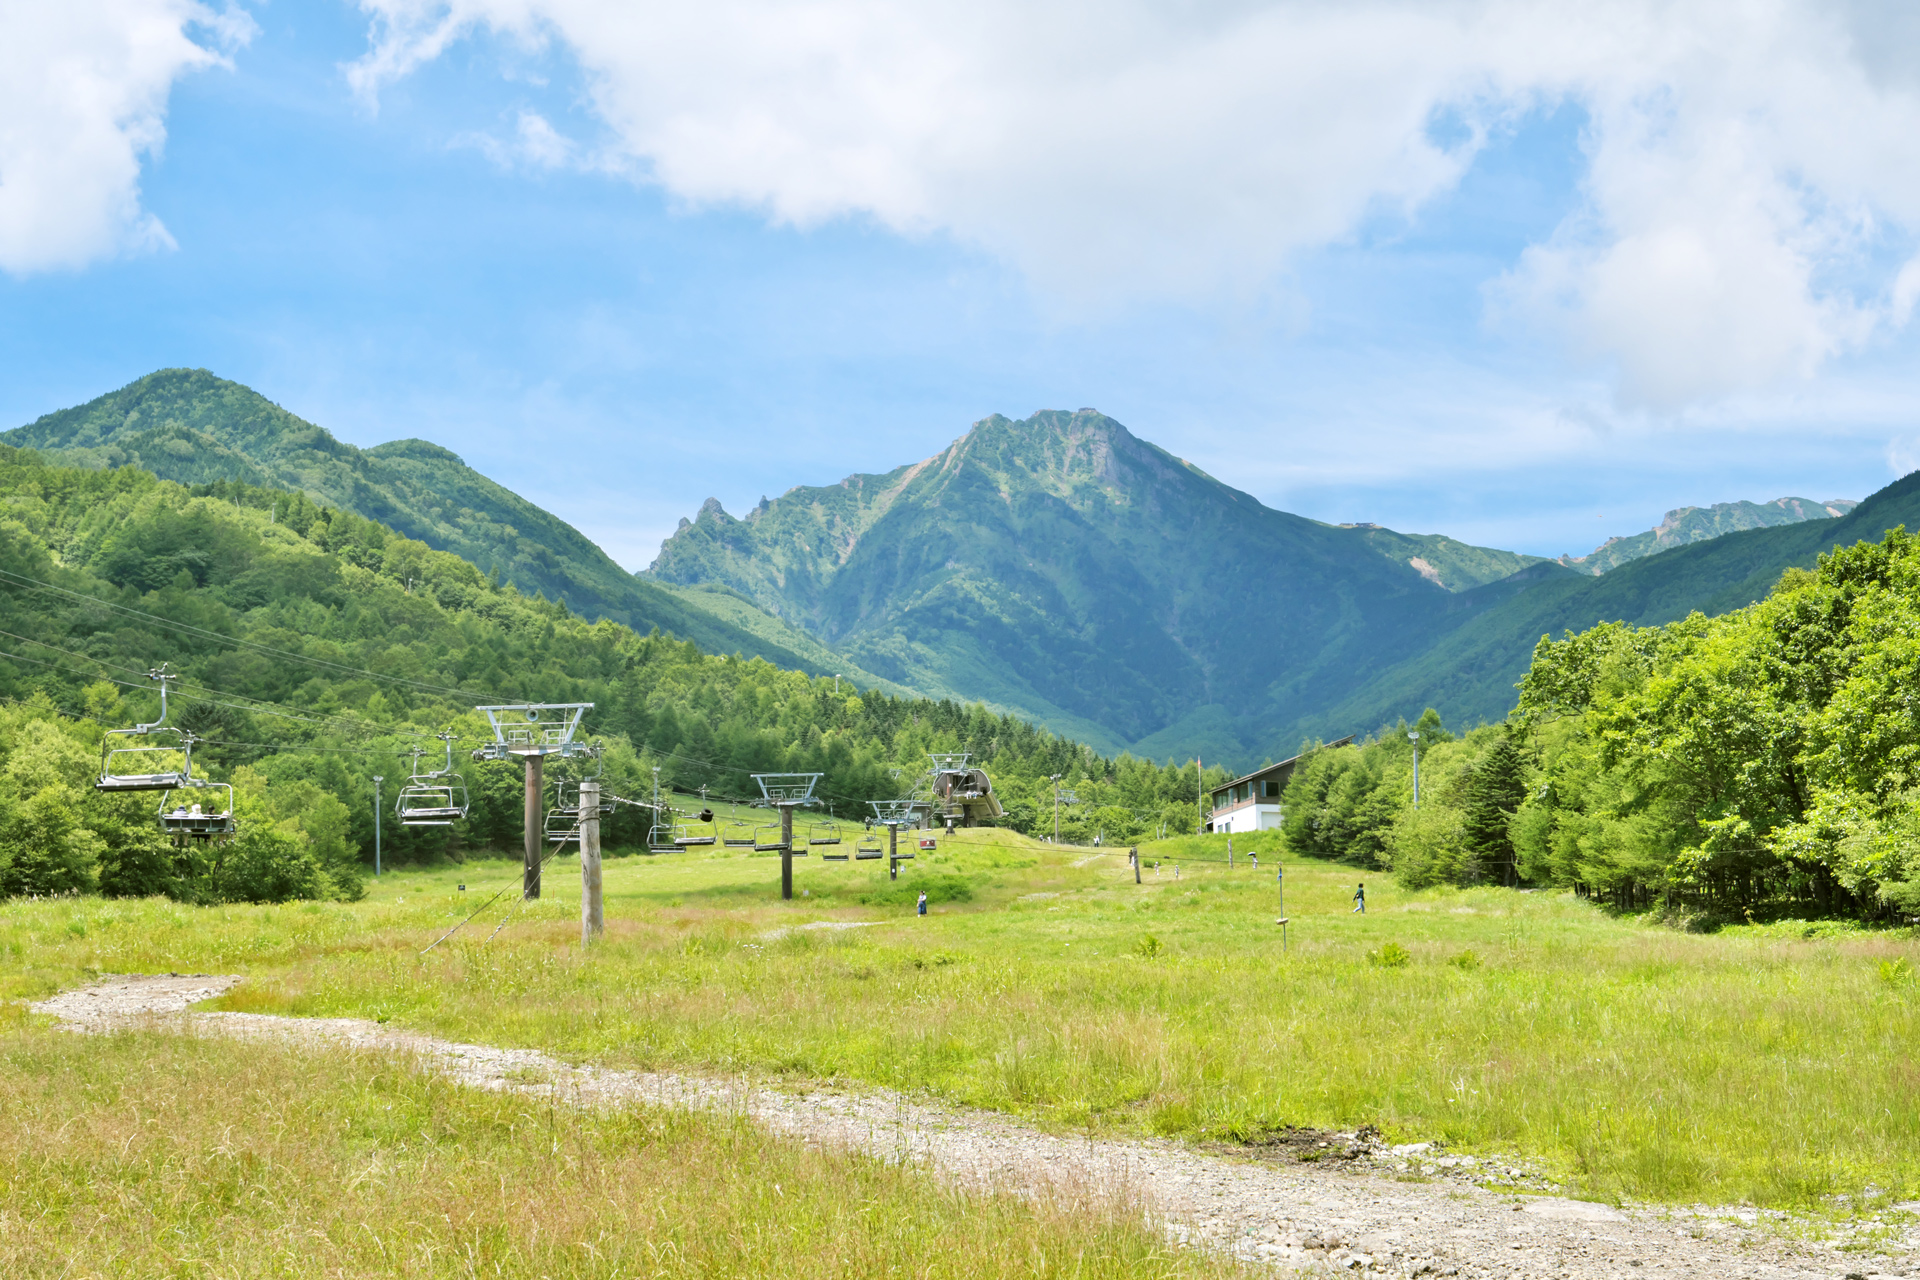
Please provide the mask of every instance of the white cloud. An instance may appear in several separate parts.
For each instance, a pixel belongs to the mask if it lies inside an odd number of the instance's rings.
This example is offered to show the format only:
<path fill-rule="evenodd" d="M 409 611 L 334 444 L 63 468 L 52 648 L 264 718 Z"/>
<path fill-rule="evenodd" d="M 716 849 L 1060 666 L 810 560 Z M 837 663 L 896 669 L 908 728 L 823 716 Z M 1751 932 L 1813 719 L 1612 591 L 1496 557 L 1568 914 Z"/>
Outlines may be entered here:
<path fill-rule="evenodd" d="M 1915 285 L 1874 264 L 1920 228 L 1920 29 L 1903 3 L 1806 0 L 1600 0 L 1580 6 L 1528 0 L 1150 3 L 1146 0 L 932 0 L 891 6 L 859 0 L 714 0 L 695 6 L 644 0 L 360 0 L 375 19 L 370 50 L 349 74 L 367 97 L 476 30 L 565 45 L 585 70 L 592 104 L 631 166 L 691 205 L 744 204 L 786 224 L 865 216 L 904 234 L 947 234 L 1016 263 L 1048 294 L 1084 308 L 1135 297 L 1192 298 L 1261 287 L 1297 253 L 1343 239 L 1377 211 L 1414 212 L 1457 182 L 1492 126 L 1547 103 L 1576 102 L 1589 118 L 1583 208 L 1500 281 L 1499 297 L 1619 370 L 1623 398 L 1660 409 L 1805 374 L 1910 312 Z M 1441 112 L 1469 123 L 1464 142 L 1440 145 L 1431 125 Z"/>
<path fill-rule="evenodd" d="M 81 266 L 110 255 L 172 246 L 166 228 L 141 206 L 139 182 L 142 159 L 157 153 L 165 138 L 164 116 L 169 89 L 179 76 L 224 62 L 219 50 L 243 44 L 255 28 L 243 11 L 215 12 L 190 0 L 68 0 L 51 4 L 25 0 L 0 0 L 0 269 L 19 274 Z M 195 28 L 211 44 L 198 42 L 188 33 Z"/>

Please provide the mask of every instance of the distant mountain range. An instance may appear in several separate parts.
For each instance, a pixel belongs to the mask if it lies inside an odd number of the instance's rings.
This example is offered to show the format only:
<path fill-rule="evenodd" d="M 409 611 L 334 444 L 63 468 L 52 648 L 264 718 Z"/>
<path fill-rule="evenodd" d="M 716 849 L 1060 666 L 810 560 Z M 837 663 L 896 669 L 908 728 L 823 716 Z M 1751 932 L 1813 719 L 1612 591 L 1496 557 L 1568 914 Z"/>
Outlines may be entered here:
<path fill-rule="evenodd" d="M 1684 507 L 1668 512 L 1660 525 L 1638 535 L 1612 538 L 1584 557 L 1561 556 L 1557 563 L 1596 576 L 1627 562 L 1655 552 L 1753 528 L 1773 527 L 1844 516 L 1859 504 L 1855 500 L 1839 499 L 1817 502 L 1802 498 L 1784 497 L 1766 503 L 1730 502 L 1704 507 Z"/>
<path fill-rule="evenodd" d="M 162 370 L 76 408 L 59 411 L 0 435 L 0 443 L 35 449 L 60 464 L 99 467 L 136 466 L 182 484 L 203 484 L 222 479 L 302 491 L 318 502 L 364 516 L 510 580 L 525 592 L 560 600 L 587 617 L 608 617 L 645 632 L 655 625 L 714 652 L 761 656 L 782 666 L 879 682 L 879 678 L 852 669 L 815 640 L 742 603 L 640 579 L 625 570 L 575 528 L 466 466 L 454 452 L 420 439 L 399 440 L 365 450 L 350 446 L 245 387 L 202 370 Z"/>
<path fill-rule="evenodd" d="M 1302 739 L 1363 732 L 1434 705 L 1454 724 L 1503 717 L 1538 638 L 1610 618 L 1651 625 L 1698 610 L 1719 613 L 1759 598 L 1787 566 L 1809 565 L 1822 549 L 1920 523 L 1920 473 L 1858 503 L 1731 503 L 1673 511 L 1661 527 L 1564 563 L 1366 524 L 1330 525 L 1271 509 L 1091 410 L 984 419 L 940 455 L 887 473 L 792 490 L 736 519 L 710 498 L 665 544 L 648 572 L 630 575 L 574 528 L 467 467 L 453 452 L 417 439 L 357 450 L 243 387 L 203 371 L 169 370 L 0 436 L 69 464 L 142 467 L 187 484 L 229 479 L 284 487 L 371 518 L 591 615 L 672 632 L 714 652 L 735 652 L 888 690 L 987 701 L 1104 749 L 1245 764 L 1290 754 Z"/>

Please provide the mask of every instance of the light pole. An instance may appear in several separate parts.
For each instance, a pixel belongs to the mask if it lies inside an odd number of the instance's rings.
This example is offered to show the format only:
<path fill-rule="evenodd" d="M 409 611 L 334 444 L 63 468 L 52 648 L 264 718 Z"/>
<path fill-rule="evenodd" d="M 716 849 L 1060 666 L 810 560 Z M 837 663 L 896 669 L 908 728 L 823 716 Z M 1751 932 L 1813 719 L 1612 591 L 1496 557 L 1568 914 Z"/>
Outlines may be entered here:
<path fill-rule="evenodd" d="M 1417 811 L 1419 803 L 1419 784 L 1418 767 L 1419 751 L 1418 744 L 1419 736 L 1417 732 L 1409 732 L 1408 737 L 1413 746 L 1413 807 Z"/>
<path fill-rule="evenodd" d="M 1053 841 L 1057 846 L 1059 842 L 1059 808 L 1060 800 L 1058 783 L 1062 775 L 1051 775 L 1050 780 L 1053 784 L 1054 798 L 1054 828 Z"/>
<path fill-rule="evenodd" d="M 376 843 L 375 876 L 381 875 L 381 812 L 382 807 L 381 788 L 384 778 L 381 774 L 373 777 L 376 793 L 375 811 Z"/>

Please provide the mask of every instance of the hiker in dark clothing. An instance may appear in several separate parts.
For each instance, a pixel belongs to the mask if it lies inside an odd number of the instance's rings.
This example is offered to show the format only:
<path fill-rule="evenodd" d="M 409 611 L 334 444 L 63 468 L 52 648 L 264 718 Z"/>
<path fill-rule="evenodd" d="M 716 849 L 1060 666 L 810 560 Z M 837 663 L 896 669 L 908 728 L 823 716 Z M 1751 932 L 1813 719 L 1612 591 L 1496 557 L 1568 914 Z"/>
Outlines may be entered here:
<path fill-rule="evenodd" d="M 1364 882 L 1359 882 L 1354 897 L 1355 906 L 1352 912 L 1365 914 L 1366 908 Z"/>

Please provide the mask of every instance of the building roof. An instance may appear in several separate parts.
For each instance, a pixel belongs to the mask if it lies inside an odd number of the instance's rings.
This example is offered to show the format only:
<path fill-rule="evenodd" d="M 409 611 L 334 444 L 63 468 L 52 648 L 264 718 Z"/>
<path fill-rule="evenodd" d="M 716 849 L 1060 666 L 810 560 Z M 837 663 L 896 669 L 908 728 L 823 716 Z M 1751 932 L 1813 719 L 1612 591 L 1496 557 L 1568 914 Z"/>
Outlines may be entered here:
<path fill-rule="evenodd" d="M 1314 751 L 1339 747 L 1351 744 L 1356 735 L 1350 734 L 1340 739 L 1323 744 L 1299 755 L 1241 776 L 1210 789 L 1210 794 L 1216 796 L 1241 784 L 1252 781 L 1269 780 L 1287 781 L 1299 762 Z"/>

